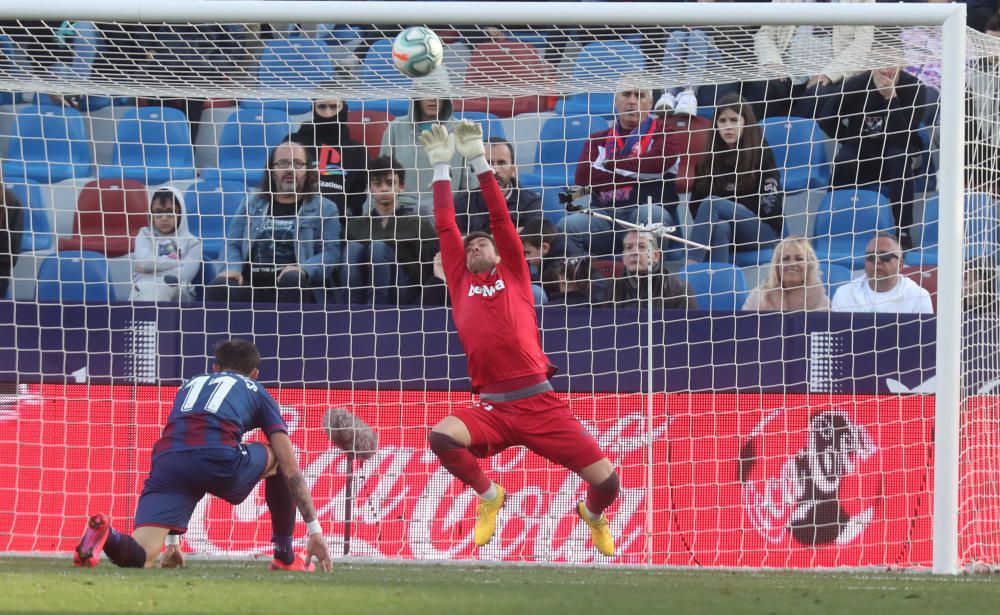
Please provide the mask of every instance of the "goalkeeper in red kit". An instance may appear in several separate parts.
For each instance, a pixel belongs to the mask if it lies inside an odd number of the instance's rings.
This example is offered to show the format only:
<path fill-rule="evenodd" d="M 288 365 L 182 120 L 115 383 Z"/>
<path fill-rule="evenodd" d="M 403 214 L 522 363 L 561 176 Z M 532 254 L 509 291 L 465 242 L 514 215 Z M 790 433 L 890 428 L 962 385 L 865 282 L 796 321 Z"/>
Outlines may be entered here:
<path fill-rule="evenodd" d="M 578 503 L 575 511 L 589 525 L 595 548 L 607 557 L 614 554 L 614 542 L 604 511 L 619 494 L 619 479 L 614 467 L 566 404 L 553 390 L 548 378 L 554 371 L 541 347 L 529 271 L 520 238 L 512 222 L 506 202 L 485 155 L 481 126 L 463 119 L 451 136 L 440 123 L 421 133 L 420 140 L 434 168 L 433 194 L 435 222 L 441 246 L 441 259 L 453 308 L 453 319 L 467 356 L 473 391 L 479 394 L 479 402 L 440 421 L 428 436 L 430 447 L 451 474 L 476 491 L 480 497 L 474 535 L 476 546 L 486 545 L 495 534 L 496 518 L 505 501 L 505 490 L 485 475 L 476 458 L 494 456 L 510 446 L 521 445 L 579 475 L 588 485 L 586 500 Z M 492 234 L 473 232 L 463 239 L 457 226 L 450 178 L 452 157 L 456 149 L 468 161 L 478 178 L 488 209 Z"/>

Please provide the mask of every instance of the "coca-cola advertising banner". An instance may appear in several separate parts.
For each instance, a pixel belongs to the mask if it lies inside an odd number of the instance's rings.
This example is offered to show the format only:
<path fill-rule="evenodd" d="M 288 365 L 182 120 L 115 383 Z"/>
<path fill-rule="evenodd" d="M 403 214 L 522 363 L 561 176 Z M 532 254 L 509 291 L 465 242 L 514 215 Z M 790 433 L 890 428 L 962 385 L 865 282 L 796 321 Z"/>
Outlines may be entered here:
<path fill-rule="evenodd" d="M 849 566 L 922 566 L 930 564 L 933 396 L 888 396 L 673 394 L 650 397 L 639 394 L 569 396 L 574 411 L 619 468 L 624 489 L 609 513 L 618 548 L 615 558 L 603 558 L 589 545 L 589 534 L 572 510 L 585 491 L 580 478 L 518 447 L 481 463 L 508 491 L 494 542 L 478 551 L 472 544 L 475 496 L 447 474 L 424 444 L 429 426 L 472 400 L 467 393 L 276 389 L 325 531 L 336 554 L 344 553 L 348 458 L 328 441 L 321 419 L 329 408 L 344 407 L 373 427 L 381 441 L 377 454 L 353 468 L 349 554 L 390 558 L 572 562 L 604 561 L 680 565 L 802 567 Z M 0 417 L 0 551 L 70 551 L 77 542 L 87 513 L 108 512 L 119 528 L 130 531 L 136 498 L 148 469 L 149 453 L 173 401 L 175 386 L 35 385 L 22 388 Z M 211 496 L 202 501 L 190 522 L 185 544 L 196 552 L 238 555 L 268 554 L 271 530 L 261 488 L 236 508 Z"/>

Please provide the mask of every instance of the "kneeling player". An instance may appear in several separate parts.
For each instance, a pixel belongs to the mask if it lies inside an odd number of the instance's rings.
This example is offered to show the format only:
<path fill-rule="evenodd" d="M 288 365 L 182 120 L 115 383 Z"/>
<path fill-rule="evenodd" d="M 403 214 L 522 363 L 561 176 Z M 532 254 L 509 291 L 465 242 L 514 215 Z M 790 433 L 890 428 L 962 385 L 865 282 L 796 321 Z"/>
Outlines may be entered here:
<path fill-rule="evenodd" d="M 167 540 L 162 566 L 184 565 L 179 541 L 198 502 L 209 492 L 235 505 L 244 501 L 262 478 L 265 482 L 265 500 L 272 517 L 274 556 L 270 570 L 314 571 L 313 555 L 327 572 L 331 569 L 331 561 L 308 488 L 299 467 L 278 404 L 258 381 L 260 356 L 252 342 L 231 339 L 216 346 L 214 372 L 193 377 L 180 388 L 160 439 L 154 445 L 150 472 L 137 504 L 133 536 L 114 531 L 106 514 L 94 514 L 74 554 L 75 566 L 96 567 L 102 550 L 118 567 L 151 567 Z M 292 546 L 296 505 L 308 527 L 309 537 L 303 556 L 295 556 Z M 266 435 L 270 444 L 241 442 L 244 434 L 259 427 Z"/>
<path fill-rule="evenodd" d="M 474 390 L 479 393 L 481 403 L 440 421 L 429 435 L 429 445 L 450 473 L 474 490 L 481 496 L 473 541 L 480 546 L 487 544 L 494 535 L 497 515 L 505 500 L 504 489 L 486 477 L 475 457 L 492 456 L 511 446 L 522 445 L 578 474 L 589 484 L 586 500 L 577 504 L 577 513 L 588 524 L 595 547 L 604 555 L 614 555 L 614 543 L 604 511 L 619 494 L 619 475 L 594 440 L 547 381 L 553 370 L 541 348 L 530 275 L 519 237 L 494 174 L 485 159 L 481 126 L 462 120 L 451 138 L 440 124 L 421 134 L 421 141 L 434 167 L 434 201 L 435 221 L 440 240 L 442 262 L 453 309 L 453 319 L 468 360 L 468 368 Z M 455 148 L 472 164 L 489 210 L 492 236 L 477 231 L 463 239 L 456 224 L 450 179 L 450 163 Z"/>

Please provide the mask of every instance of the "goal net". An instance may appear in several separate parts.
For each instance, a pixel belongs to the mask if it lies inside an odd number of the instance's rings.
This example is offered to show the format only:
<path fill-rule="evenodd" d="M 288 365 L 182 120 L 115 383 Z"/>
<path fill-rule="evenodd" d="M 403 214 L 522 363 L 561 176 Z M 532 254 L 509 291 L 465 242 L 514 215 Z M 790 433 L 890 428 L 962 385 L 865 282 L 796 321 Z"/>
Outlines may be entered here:
<path fill-rule="evenodd" d="M 213 344 L 230 337 L 252 339 L 263 354 L 261 379 L 282 405 L 328 539 L 337 555 L 388 558 L 753 567 L 928 567 L 932 566 L 938 265 L 961 260 L 965 269 L 961 340 L 952 359 L 961 365 L 958 563 L 992 566 L 1000 559 L 1000 498 L 994 478 L 1000 466 L 996 287 L 1000 38 L 967 32 L 965 170 L 963 245 L 939 249 L 939 220 L 960 206 L 942 193 L 942 27 L 854 26 L 491 26 L 452 24 L 438 4 L 431 27 L 444 43 L 443 66 L 427 77 L 409 79 L 393 66 L 392 40 L 407 24 L 38 22 L 0 21 L 0 146 L 10 243 L 19 245 L 7 275 L 5 245 L 0 242 L 0 388 L 0 552 L 63 553 L 73 549 L 89 513 L 104 512 L 129 531 L 154 443 L 181 382 L 210 369 Z M 558 371 L 551 382 L 620 470 L 623 494 L 609 512 L 618 550 L 613 558 L 598 556 L 574 511 L 586 485 L 575 475 L 517 446 L 481 462 L 509 495 L 494 542 L 477 550 L 472 543 L 476 496 L 446 474 L 424 442 L 437 421 L 475 401 L 437 267 L 430 168 L 416 135 L 436 120 L 452 127 L 461 117 L 480 123 L 532 269 L 543 347 Z M 183 544 L 194 553 L 239 557 L 269 554 L 269 518 L 261 488 L 239 506 L 208 496 L 195 509 Z M 378 433 L 379 449 L 356 460 L 329 440 L 322 421 L 331 408 L 345 408 Z M 490 227 L 476 177 L 456 158 L 452 180 L 462 233 Z"/>

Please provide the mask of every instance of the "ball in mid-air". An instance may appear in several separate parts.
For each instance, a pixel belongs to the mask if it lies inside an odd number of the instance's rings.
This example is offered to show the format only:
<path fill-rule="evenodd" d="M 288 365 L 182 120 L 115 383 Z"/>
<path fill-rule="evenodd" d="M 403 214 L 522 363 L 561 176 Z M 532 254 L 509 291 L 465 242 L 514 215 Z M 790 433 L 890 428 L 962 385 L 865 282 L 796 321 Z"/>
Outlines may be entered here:
<path fill-rule="evenodd" d="M 396 38 L 392 47 L 392 55 L 394 64 L 398 70 L 410 77 L 421 77 L 427 75 L 440 65 L 443 59 L 443 45 L 440 38 L 432 31 L 425 27 L 417 26 L 404 29 Z"/>

